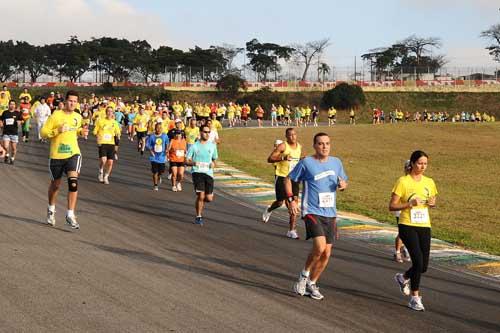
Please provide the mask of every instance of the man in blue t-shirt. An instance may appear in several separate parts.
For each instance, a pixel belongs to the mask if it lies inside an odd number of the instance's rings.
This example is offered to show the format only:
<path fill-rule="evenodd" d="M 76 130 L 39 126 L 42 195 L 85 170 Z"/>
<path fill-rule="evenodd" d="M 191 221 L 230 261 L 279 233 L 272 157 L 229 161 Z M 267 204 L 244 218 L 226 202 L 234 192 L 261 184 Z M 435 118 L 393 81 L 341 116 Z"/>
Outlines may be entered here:
<path fill-rule="evenodd" d="M 197 197 L 195 207 L 196 205 L 196 217 L 194 223 L 198 225 L 203 225 L 202 211 L 204 207 L 204 203 L 213 201 L 213 190 L 214 186 L 213 175 L 213 171 L 215 167 L 215 163 L 218 158 L 217 145 L 208 141 L 211 129 L 205 125 L 200 127 L 200 140 L 193 144 L 188 151 L 186 159 L 186 164 L 192 166 L 192 179 Z"/>
<path fill-rule="evenodd" d="M 164 173 L 166 160 L 167 148 L 169 143 L 169 139 L 167 135 L 163 133 L 162 123 L 155 123 L 155 132 L 149 136 L 146 141 L 146 147 L 150 152 L 149 159 L 151 163 L 151 170 L 153 174 L 153 190 L 158 192 L 158 184 L 161 183 L 161 175 Z"/>
<path fill-rule="evenodd" d="M 334 234 L 337 239 L 336 224 L 336 196 L 337 190 L 343 191 L 347 186 L 347 177 L 340 159 L 330 156 L 330 137 L 325 133 L 319 133 L 314 136 L 314 143 L 315 155 L 301 159 L 285 180 L 285 186 L 290 213 L 299 214 L 299 209 L 293 195 L 291 181 L 298 182 L 303 182 L 302 205 L 302 215 L 306 228 L 306 239 L 313 238 L 313 247 L 307 258 L 304 268 L 300 274 L 299 279 L 294 285 L 294 291 L 300 295 L 309 295 L 312 299 L 322 300 L 323 296 L 316 284 L 321 274 L 327 266 L 331 253 Z"/>

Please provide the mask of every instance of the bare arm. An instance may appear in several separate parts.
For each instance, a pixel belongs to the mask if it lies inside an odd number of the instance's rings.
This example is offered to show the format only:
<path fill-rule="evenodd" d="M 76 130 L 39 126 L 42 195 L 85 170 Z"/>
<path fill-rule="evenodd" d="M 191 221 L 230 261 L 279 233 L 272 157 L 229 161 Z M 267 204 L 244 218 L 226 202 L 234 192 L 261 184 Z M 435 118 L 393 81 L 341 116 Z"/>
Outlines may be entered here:
<path fill-rule="evenodd" d="M 285 150 L 285 146 L 284 144 L 280 144 L 272 151 L 267 160 L 268 163 L 274 163 L 279 162 L 283 160 L 281 156 L 282 154 Z"/>

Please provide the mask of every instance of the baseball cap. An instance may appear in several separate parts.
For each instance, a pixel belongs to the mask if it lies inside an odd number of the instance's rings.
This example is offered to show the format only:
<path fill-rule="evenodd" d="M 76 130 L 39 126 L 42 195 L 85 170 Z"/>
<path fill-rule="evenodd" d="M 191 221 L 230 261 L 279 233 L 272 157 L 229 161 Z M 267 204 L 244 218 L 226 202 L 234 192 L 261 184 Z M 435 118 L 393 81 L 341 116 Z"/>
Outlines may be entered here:
<path fill-rule="evenodd" d="M 182 120 L 178 118 L 175 120 L 175 123 L 179 123 L 183 121 Z"/>
<path fill-rule="evenodd" d="M 274 144 L 275 145 L 277 146 L 278 145 L 282 144 L 284 142 L 282 140 L 278 139 L 277 139 Z"/>

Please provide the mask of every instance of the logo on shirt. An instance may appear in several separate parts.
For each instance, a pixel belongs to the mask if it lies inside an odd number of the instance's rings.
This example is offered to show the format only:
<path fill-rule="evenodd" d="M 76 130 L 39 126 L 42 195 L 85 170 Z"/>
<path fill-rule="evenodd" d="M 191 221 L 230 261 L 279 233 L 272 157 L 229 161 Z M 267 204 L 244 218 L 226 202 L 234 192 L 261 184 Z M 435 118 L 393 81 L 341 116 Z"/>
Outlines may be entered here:
<path fill-rule="evenodd" d="M 314 180 L 316 181 L 327 177 L 330 176 L 334 176 L 336 175 L 335 171 L 331 170 L 327 170 L 327 171 L 322 172 L 314 176 Z"/>

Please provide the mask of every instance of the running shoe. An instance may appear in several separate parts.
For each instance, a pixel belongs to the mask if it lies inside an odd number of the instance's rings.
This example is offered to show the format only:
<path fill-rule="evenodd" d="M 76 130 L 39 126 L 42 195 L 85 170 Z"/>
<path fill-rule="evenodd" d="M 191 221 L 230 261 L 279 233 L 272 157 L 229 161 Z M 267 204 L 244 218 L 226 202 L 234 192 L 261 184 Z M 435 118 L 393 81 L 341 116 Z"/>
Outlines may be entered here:
<path fill-rule="evenodd" d="M 409 280 L 405 280 L 404 277 L 405 276 L 401 273 L 397 273 L 394 277 L 394 279 L 399 286 L 400 290 L 403 295 L 408 296 L 410 295 L 410 291 Z"/>
<path fill-rule="evenodd" d="M 169 173 L 167 178 L 169 179 L 167 180 L 171 180 L 172 176 L 172 175 L 173 174 Z"/>
<path fill-rule="evenodd" d="M 154 191 L 158 191 L 159 190 L 158 186 L 154 186 L 153 189 Z"/>
<path fill-rule="evenodd" d="M 400 253 L 395 253 L 394 256 L 394 261 L 395 261 L 399 263 L 403 263 L 402 254 Z"/>
<path fill-rule="evenodd" d="M 80 228 L 75 216 L 66 216 L 66 224 L 70 226 L 73 229 L 78 229 Z"/>
<path fill-rule="evenodd" d="M 298 235 L 296 230 L 289 230 L 286 235 L 288 238 L 295 239 L 300 239 Z"/>
<path fill-rule="evenodd" d="M 7 155 L 9 154 L 5 155 L 4 159 L 4 163 L 9 163 L 9 155 Z"/>
<path fill-rule="evenodd" d="M 416 311 L 425 311 L 425 309 L 424 307 L 420 296 L 413 296 L 410 298 L 410 302 L 408 303 L 408 307 Z"/>
<path fill-rule="evenodd" d="M 306 285 L 306 290 L 305 295 L 307 295 L 316 300 L 321 300 L 325 297 L 319 292 L 319 287 L 314 283 L 309 283 L 307 284 Z"/>
<path fill-rule="evenodd" d="M 267 206 L 262 214 L 262 222 L 267 223 L 269 220 L 272 213 L 272 210 L 271 212 L 267 210 L 272 206 Z"/>
<path fill-rule="evenodd" d="M 12 157 L 9 161 L 9 162 L 12 166 L 14 164 L 14 160 Z"/>
<path fill-rule="evenodd" d="M 107 175 L 103 177 L 103 183 L 107 185 L 109 185 L 109 175 L 108 177 Z"/>
<path fill-rule="evenodd" d="M 141 155 L 144 155 L 144 151 L 142 149 L 140 152 Z"/>
<path fill-rule="evenodd" d="M 177 192 L 178 188 L 177 190 L 177 186 L 173 186 L 172 189 L 173 192 Z"/>
<path fill-rule="evenodd" d="M 98 181 L 102 183 L 104 182 L 104 175 L 102 171 L 99 171 L 98 176 Z"/>
<path fill-rule="evenodd" d="M 299 295 L 304 296 L 306 293 L 306 289 L 308 278 L 309 277 L 304 276 L 301 271 L 300 275 L 299 273 L 299 277 L 298 281 L 294 283 L 293 288 L 294 292 Z"/>
<path fill-rule="evenodd" d="M 178 183 L 177 184 L 177 191 L 180 191 L 178 192 L 182 191 L 182 186 L 180 182 Z"/>
<path fill-rule="evenodd" d="M 116 152 L 114 155 L 114 160 L 117 161 L 118 161 L 118 155 Z"/>
<path fill-rule="evenodd" d="M 47 212 L 47 224 L 51 226 L 55 226 L 56 221 L 55 218 L 55 212 L 48 209 Z"/>
<path fill-rule="evenodd" d="M 194 222 L 193 223 L 197 225 L 203 226 L 204 224 L 203 218 L 201 217 L 196 217 Z"/>

